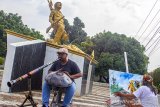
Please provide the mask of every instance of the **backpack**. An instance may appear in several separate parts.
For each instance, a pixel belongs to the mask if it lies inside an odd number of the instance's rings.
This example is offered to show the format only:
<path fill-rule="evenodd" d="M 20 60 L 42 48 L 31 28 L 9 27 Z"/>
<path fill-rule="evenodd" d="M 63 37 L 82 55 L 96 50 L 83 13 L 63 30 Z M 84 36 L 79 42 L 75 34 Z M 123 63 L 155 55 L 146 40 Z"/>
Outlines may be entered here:
<path fill-rule="evenodd" d="M 46 82 L 50 85 L 54 86 L 55 87 L 67 87 L 71 85 L 73 81 L 71 79 L 65 72 L 61 71 L 54 71 L 56 72 L 52 72 L 48 74 L 45 78 Z"/>

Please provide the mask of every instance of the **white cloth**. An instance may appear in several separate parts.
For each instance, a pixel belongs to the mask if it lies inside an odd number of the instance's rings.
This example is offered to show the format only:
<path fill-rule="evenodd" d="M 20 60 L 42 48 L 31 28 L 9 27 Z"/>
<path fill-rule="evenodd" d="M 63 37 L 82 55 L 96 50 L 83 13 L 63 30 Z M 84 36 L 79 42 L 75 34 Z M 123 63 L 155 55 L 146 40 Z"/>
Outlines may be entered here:
<path fill-rule="evenodd" d="M 145 107 L 159 107 L 158 100 L 157 94 L 156 96 L 151 90 L 149 90 L 151 89 L 146 86 L 142 86 L 139 88 L 133 93 L 136 97 L 140 99 L 141 103 L 142 106 Z"/>

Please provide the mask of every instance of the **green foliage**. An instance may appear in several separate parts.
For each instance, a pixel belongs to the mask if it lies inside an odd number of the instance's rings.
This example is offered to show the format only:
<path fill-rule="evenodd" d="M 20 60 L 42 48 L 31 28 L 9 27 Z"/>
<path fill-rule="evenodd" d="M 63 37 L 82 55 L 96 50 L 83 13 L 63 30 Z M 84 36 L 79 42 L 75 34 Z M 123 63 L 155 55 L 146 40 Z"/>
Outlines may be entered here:
<path fill-rule="evenodd" d="M 66 31 L 69 35 L 69 40 L 72 44 L 79 45 L 80 43 L 85 41 L 87 36 L 87 33 L 82 29 L 86 27 L 85 26 L 83 22 L 77 17 L 75 18 L 74 19 L 73 25 L 71 25 L 69 24 L 67 19 L 64 20 L 65 28 Z"/>
<path fill-rule="evenodd" d="M 144 47 L 136 40 L 134 38 L 128 37 L 122 34 L 118 34 L 116 33 L 112 34 L 111 32 L 105 32 L 105 31 L 103 32 L 98 34 L 92 37 L 91 39 L 94 44 L 95 56 L 99 63 L 96 68 L 96 74 L 100 75 L 101 76 L 108 76 L 108 70 L 111 69 L 123 71 L 125 71 L 124 54 L 124 52 L 127 52 L 128 58 L 129 67 L 129 71 L 132 73 L 144 74 L 147 70 L 146 67 L 148 63 L 148 58 L 144 53 Z"/>
<path fill-rule="evenodd" d="M 0 25 L 0 56 L 5 57 L 6 53 L 6 35 L 5 37 L 3 31 L 3 27 L 4 26 Z"/>
<path fill-rule="evenodd" d="M 31 28 L 31 29 L 26 25 L 24 25 L 22 21 L 21 16 L 20 16 L 16 13 L 17 14 L 10 13 L 8 14 L 3 12 L 5 11 L 1 10 L 0 13 L 0 23 L 1 21 L 0 25 L 3 26 L 4 29 L 8 29 L 16 32 L 19 33 L 26 35 L 28 35 L 34 37 L 38 39 L 44 39 L 43 36 L 44 35 L 41 35 L 39 31 L 35 31 L 35 29 Z"/>
<path fill-rule="evenodd" d="M 107 53 L 102 52 L 98 60 L 99 63 L 98 64 L 96 68 L 96 74 L 102 76 L 108 76 L 109 75 L 108 72 L 109 69 L 113 69 L 121 71 L 125 71 L 123 70 L 125 69 L 123 56 L 117 53 L 113 54 Z"/>
<path fill-rule="evenodd" d="M 6 13 L 2 10 L 0 10 L 0 56 L 5 57 L 6 53 L 6 38 L 7 40 L 6 33 L 5 34 L 4 29 L 8 29 L 18 33 L 31 36 L 35 38 L 44 40 L 43 34 L 42 36 L 39 31 L 35 31 L 35 29 L 31 28 L 33 29 L 28 28 L 28 26 L 23 24 L 23 23 L 21 18 L 22 17 L 17 14 L 10 13 L 8 14 Z"/>
<path fill-rule="evenodd" d="M 160 92 L 160 68 L 155 69 L 152 73 L 151 71 L 150 75 L 152 76 L 154 85 L 157 87 L 159 92 Z"/>
<path fill-rule="evenodd" d="M 91 54 L 94 49 L 94 43 L 92 42 L 90 37 L 89 36 L 85 38 L 87 39 L 83 42 L 81 42 L 80 46 L 83 51 L 89 54 Z"/>
<path fill-rule="evenodd" d="M 3 65 L 4 63 L 4 58 L 0 57 L 0 65 Z"/>

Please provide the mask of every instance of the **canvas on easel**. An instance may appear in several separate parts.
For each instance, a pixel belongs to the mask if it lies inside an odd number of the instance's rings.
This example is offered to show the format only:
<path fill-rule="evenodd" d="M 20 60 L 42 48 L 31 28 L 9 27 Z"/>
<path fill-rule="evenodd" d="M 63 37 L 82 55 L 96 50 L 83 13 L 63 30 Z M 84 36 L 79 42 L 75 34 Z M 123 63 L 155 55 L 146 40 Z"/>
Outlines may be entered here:
<path fill-rule="evenodd" d="M 124 100 L 119 97 L 114 96 L 114 93 L 117 92 L 128 93 L 132 93 L 138 89 L 141 86 L 142 82 L 141 84 L 143 76 L 141 75 L 129 73 L 118 71 L 113 70 L 109 70 L 109 85 L 110 91 L 111 105 L 115 105 L 113 106 L 119 105 L 123 105 L 123 101 L 121 100 Z"/>

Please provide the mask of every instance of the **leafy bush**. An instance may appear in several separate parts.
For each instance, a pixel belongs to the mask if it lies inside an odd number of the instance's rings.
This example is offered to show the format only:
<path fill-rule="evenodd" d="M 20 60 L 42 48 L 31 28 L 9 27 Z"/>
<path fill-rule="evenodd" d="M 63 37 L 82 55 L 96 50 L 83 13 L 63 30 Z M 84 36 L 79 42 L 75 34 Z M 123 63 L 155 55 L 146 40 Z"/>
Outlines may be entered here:
<path fill-rule="evenodd" d="M 158 93 L 160 93 L 160 84 L 157 86 L 156 86 L 158 90 Z"/>
<path fill-rule="evenodd" d="M 155 69 L 152 73 L 151 71 L 150 75 L 153 77 L 153 81 L 154 85 L 157 87 L 159 94 L 160 92 L 160 77 L 159 79 L 160 75 L 160 68 Z"/>
<path fill-rule="evenodd" d="M 0 57 L 0 65 L 3 65 L 4 61 L 4 58 Z"/>

